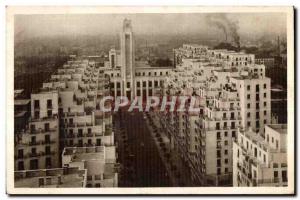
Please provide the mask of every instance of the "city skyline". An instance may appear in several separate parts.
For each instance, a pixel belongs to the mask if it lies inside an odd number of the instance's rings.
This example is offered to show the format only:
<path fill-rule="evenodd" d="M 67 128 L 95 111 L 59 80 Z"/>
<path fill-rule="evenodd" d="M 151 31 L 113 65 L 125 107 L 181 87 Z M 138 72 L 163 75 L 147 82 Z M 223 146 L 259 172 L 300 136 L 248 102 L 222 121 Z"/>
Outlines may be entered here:
<path fill-rule="evenodd" d="M 21 192 L 25 187 L 30 194 L 34 188 L 84 188 L 94 188 L 97 194 L 108 188 L 136 189 L 141 188 L 179 188 L 173 193 L 182 193 L 186 188 L 197 187 L 196 193 L 206 193 L 205 188 L 214 188 L 222 193 L 221 189 L 225 187 L 231 193 L 245 187 L 259 190 L 265 187 L 280 187 L 284 193 L 289 192 L 294 183 L 289 139 L 291 135 L 289 113 L 288 81 L 290 68 L 288 51 L 290 34 L 286 28 L 288 12 L 250 13 L 150 13 L 121 14 L 15 15 L 14 27 L 14 111 L 13 156 L 13 165 L 14 171 L 11 175 L 14 184 L 10 191 Z M 147 34 L 155 37 L 163 34 L 168 37 L 157 37 L 152 42 Z M 27 35 L 34 39 L 19 43 Z M 65 36 L 67 40 L 55 40 L 55 36 Z"/>

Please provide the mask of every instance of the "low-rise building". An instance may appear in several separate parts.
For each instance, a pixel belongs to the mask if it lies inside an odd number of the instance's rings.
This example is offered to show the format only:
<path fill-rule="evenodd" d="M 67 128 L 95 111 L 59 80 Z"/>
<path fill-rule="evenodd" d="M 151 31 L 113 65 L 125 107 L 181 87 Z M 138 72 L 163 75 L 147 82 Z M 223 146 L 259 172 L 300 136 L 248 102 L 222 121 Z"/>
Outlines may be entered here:
<path fill-rule="evenodd" d="M 270 124 L 265 126 L 265 134 L 259 134 L 249 129 L 247 130 L 239 129 L 236 140 L 233 143 L 233 186 L 237 187 L 240 186 L 288 186 L 287 159 L 287 124 Z"/>
<path fill-rule="evenodd" d="M 62 154 L 62 163 L 64 167 L 77 167 L 80 169 L 87 169 L 87 187 L 118 187 L 118 175 L 116 169 L 116 151 L 114 146 L 97 146 L 95 147 L 69 147 L 65 148 Z"/>
<path fill-rule="evenodd" d="M 45 169 L 31 170 L 19 171 L 15 171 L 14 176 L 14 183 L 16 188 L 79 188 L 86 187 L 87 175 L 87 169 L 79 169 L 76 167 L 65 167 L 63 168 Z"/>

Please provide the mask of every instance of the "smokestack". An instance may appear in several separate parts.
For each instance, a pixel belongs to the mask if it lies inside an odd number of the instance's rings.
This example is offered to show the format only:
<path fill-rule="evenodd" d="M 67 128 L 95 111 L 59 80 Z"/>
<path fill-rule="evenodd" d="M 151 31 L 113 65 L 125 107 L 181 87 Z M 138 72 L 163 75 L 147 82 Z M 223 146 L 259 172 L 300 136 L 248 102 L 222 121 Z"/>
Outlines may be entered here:
<path fill-rule="evenodd" d="M 238 50 L 240 49 L 240 37 L 238 33 L 238 23 L 237 21 L 233 21 L 228 18 L 226 14 L 208 14 L 206 18 L 209 26 L 214 26 L 223 31 L 223 34 L 224 32 L 226 43 L 229 35 L 230 35 Z"/>

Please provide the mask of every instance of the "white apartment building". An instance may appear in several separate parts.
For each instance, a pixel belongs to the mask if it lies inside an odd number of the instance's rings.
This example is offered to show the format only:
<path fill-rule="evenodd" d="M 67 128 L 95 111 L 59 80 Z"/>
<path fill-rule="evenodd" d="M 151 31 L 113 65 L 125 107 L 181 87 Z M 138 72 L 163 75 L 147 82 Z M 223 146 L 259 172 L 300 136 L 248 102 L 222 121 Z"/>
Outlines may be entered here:
<path fill-rule="evenodd" d="M 287 124 L 270 124 L 265 126 L 265 134 L 258 134 L 250 128 L 248 129 L 239 129 L 236 140 L 233 143 L 233 187 L 244 186 L 288 186 L 287 169 Z"/>
<path fill-rule="evenodd" d="M 41 168 L 55 168 L 60 166 L 59 155 L 59 136 L 58 113 L 58 95 L 56 91 L 50 91 L 48 92 L 43 92 L 31 95 L 31 115 L 27 129 L 16 134 L 15 137 L 15 170 L 33 170 Z"/>
<path fill-rule="evenodd" d="M 116 170 L 116 150 L 114 146 L 96 146 L 94 147 L 69 147 L 65 148 L 62 154 L 62 163 L 64 167 L 78 167 L 79 170 L 87 169 L 87 187 L 118 187 L 118 174 Z"/>
<path fill-rule="evenodd" d="M 196 185 L 217 186 L 228 186 L 232 185 L 232 139 L 236 137 L 239 126 L 246 128 L 250 127 L 258 133 L 264 133 L 264 125 L 271 123 L 270 84 L 270 79 L 265 76 L 265 66 L 254 63 L 255 59 L 254 55 L 241 52 L 227 51 L 226 49 L 212 50 L 205 48 L 197 53 L 193 51 L 187 44 L 183 47 L 175 51 L 176 68 L 170 72 L 164 84 L 163 92 L 167 95 L 183 95 L 182 91 L 192 89 L 191 95 L 201 99 L 201 109 L 199 114 L 195 116 L 189 116 L 189 113 L 162 113 L 161 117 L 161 121 L 167 123 L 164 127 L 169 136 L 174 140 L 174 148 L 189 149 L 191 144 L 195 145 L 194 152 L 184 151 L 180 152 L 183 161 L 189 163 L 189 170 L 193 175 L 192 180 Z M 192 129 L 193 121 L 196 121 L 197 129 Z M 173 130 L 175 126 L 179 130 Z"/>

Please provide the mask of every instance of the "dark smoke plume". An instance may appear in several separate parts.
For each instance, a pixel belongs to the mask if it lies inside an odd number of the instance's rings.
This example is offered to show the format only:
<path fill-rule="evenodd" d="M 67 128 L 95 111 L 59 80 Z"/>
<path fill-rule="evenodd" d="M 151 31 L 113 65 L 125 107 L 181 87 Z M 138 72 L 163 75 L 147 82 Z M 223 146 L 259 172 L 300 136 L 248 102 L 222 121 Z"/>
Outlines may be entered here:
<path fill-rule="evenodd" d="M 223 31 L 225 38 L 226 43 L 229 35 L 230 36 L 234 42 L 237 47 L 240 48 L 240 37 L 238 33 L 238 24 L 236 21 L 232 21 L 229 19 L 228 18 L 226 14 L 207 14 L 206 19 L 208 25 L 217 27 L 219 29 Z"/>

